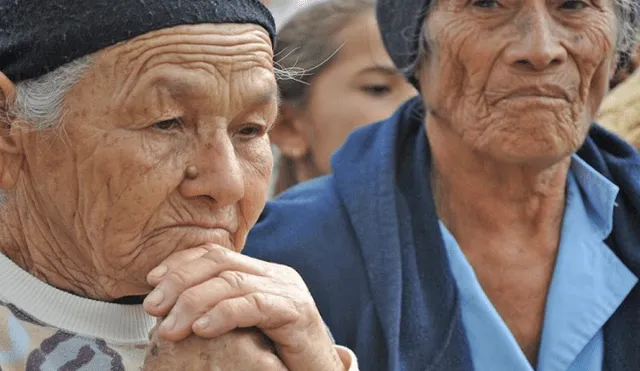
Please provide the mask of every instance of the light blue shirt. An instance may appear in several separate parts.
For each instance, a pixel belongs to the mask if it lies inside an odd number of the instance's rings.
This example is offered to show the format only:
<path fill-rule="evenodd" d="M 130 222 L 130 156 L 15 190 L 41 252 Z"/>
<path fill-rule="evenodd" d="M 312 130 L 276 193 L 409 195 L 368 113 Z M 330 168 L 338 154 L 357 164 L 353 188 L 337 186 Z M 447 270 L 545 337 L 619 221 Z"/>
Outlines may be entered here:
<path fill-rule="evenodd" d="M 558 254 L 547 299 L 540 347 L 538 356 L 537 371 L 603 371 L 604 343 L 602 327 L 622 302 L 637 282 L 637 277 L 621 262 L 604 242 L 612 230 L 615 199 L 620 189 L 575 155 L 572 161 L 567 183 L 565 211 Z M 444 225 L 440 223 L 453 275 L 460 291 L 462 317 L 466 330 L 474 366 L 477 371 L 534 371 L 514 337 L 482 289 L 471 266 L 454 238 Z"/>

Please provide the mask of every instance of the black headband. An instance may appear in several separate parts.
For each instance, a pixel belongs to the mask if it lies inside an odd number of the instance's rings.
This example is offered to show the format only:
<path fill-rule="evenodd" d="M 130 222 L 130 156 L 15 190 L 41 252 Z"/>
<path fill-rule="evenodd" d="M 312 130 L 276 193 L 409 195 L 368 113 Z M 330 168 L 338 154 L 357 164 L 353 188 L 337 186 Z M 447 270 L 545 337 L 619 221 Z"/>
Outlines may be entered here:
<path fill-rule="evenodd" d="M 431 0 L 377 0 L 377 7 L 376 14 L 384 45 L 397 68 L 401 70 L 412 84 L 419 89 L 418 82 L 414 75 L 419 51 L 420 33 Z M 629 60 L 629 54 L 620 55 L 618 68 L 624 67 Z M 634 28 L 640 27 L 640 19 L 631 18 Z M 634 0 L 634 5 L 640 9 L 640 0 Z"/>
<path fill-rule="evenodd" d="M 0 0 L 0 70 L 13 82 L 39 77 L 69 62 L 118 43 L 152 31 L 180 25 L 208 23 L 250 23 L 262 26 L 269 34 L 273 44 L 275 36 L 275 26 L 273 18 L 265 6 L 257 0 Z"/>

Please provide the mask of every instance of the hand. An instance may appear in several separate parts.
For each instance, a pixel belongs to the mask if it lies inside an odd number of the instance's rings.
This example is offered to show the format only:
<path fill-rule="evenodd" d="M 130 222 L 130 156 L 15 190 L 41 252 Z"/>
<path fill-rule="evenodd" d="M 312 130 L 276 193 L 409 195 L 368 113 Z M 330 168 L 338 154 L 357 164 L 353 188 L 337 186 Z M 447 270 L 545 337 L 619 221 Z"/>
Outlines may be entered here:
<path fill-rule="evenodd" d="M 286 371 L 287 369 L 277 356 L 271 342 L 257 329 L 244 329 L 233 331 L 213 339 L 206 339 L 191 335 L 185 339 L 178 342 L 173 342 L 162 339 L 156 331 L 152 331 L 151 341 L 148 347 L 142 371 L 173 371 L 177 370 L 190 371 L 234 371 L 238 370 L 255 371 Z"/>
<path fill-rule="evenodd" d="M 160 267 L 150 273 L 148 280 L 156 288 L 146 299 L 144 305 L 146 312 L 157 317 L 167 316 L 159 328 L 159 334 L 166 339 L 176 341 L 183 339 L 193 332 L 200 337 L 213 338 L 238 328 L 257 327 L 275 343 L 276 350 L 282 361 L 290 370 L 321 371 L 343 370 L 344 366 L 333 345 L 323 321 L 307 288 L 299 274 L 289 267 L 257 260 L 215 245 L 181 251 L 166 259 Z"/>

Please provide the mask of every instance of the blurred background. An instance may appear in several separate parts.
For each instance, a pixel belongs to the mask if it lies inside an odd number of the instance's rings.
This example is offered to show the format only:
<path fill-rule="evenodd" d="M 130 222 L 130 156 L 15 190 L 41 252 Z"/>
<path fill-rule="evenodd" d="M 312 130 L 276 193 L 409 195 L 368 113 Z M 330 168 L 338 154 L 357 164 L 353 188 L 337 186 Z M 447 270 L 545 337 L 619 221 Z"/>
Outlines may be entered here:
<path fill-rule="evenodd" d="M 278 27 L 290 17 L 296 10 L 316 2 L 323 1 L 321 0 L 262 0 L 263 3 L 268 6 L 274 17 L 277 27 Z M 278 177 L 278 166 L 275 164 L 269 193 L 273 196 L 275 184 Z M 277 164 L 279 157 L 279 152 L 277 147 L 273 146 L 274 155 L 276 164 Z"/>
<path fill-rule="evenodd" d="M 322 1 L 320 0 L 265 0 L 264 3 L 268 5 L 274 16 L 277 25 L 280 25 L 284 21 L 294 12 L 298 9 L 305 6 L 315 2 Z"/>

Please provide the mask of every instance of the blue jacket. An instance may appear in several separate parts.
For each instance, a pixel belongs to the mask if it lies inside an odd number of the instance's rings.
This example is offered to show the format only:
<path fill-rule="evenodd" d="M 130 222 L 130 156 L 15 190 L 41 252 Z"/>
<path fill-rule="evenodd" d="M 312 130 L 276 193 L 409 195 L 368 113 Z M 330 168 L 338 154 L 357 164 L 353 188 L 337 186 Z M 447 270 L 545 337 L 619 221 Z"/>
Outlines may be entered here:
<path fill-rule="evenodd" d="M 357 354 L 362 370 L 451 371 L 473 370 L 464 327 L 461 320 L 458 293 L 448 263 L 428 178 L 430 165 L 429 147 L 424 134 L 423 116 L 420 100 L 414 99 L 404 104 L 390 119 L 357 130 L 331 160 L 334 174 L 298 186 L 268 204 L 260 220 L 250 234 L 245 252 L 254 257 L 291 266 L 304 278 L 337 342 L 353 349 Z M 578 155 L 621 189 L 614 214 L 614 229 L 606 243 L 635 275 L 640 276 L 640 154 L 632 147 L 595 124 Z M 640 289 L 637 285 L 605 326 L 605 370 L 640 370 Z"/>

